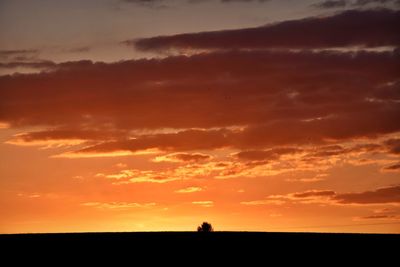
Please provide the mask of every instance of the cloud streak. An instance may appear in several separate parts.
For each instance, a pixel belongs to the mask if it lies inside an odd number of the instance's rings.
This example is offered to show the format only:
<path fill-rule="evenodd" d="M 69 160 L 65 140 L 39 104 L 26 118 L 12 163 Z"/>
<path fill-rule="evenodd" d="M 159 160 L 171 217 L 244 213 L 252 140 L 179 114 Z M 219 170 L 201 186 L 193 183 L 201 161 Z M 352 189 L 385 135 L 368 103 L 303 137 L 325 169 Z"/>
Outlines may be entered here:
<path fill-rule="evenodd" d="M 396 6 L 400 5 L 400 1 L 398 0 L 327 0 L 311 5 L 314 7 L 324 9 L 336 8 L 351 7 L 362 7 L 369 6 L 374 5 L 372 6 L 378 7 L 376 6 L 386 7 L 391 5 Z"/>
<path fill-rule="evenodd" d="M 385 171 L 395 171 L 400 172 L 400 162 L 396 163 L 395 163 L 391 165 L 386 166 L 382 169 Z"/>
<path fill-rule="evenodd" d="M 199 162 L 211 159 L 212 157 L 209 155 L 204 154 L 200 153 L 172 153 L 174 154 L 169 154 L 161 156 L 156 157 L 156 158 L 152 160 L 155 162 Z"/>
<path fill-rule="evenodd" d="M 202 191 L 204 190 L 200 187 L 186 187 L 188 188 L 184 188 L 174 191 L 177 193 L 182 193 L 184 194 L 198 192 Z"/>
<path fill-rule="evenodd" d="M 377 189 L 372 191 L 367 191 L 359 193 L 350 193 L 338 194 L 332 198 L 339 203 L 344 204 L 368 204 L 391 203 L 400 203 L 400 186 L 396 186 L 386 187 Z"/>
<path fill-rule="evenodd" d="M 240 203 L 246 205 L 281 205 L 286 203 L 290 203 L 313 204 L 313 203 L 337 205 L 348 205 L 352 204 L 361 205 L 370 205 L 391 204 L 400 205 L 400 185 L 395 185 L 393 186 L 384 187 L 374 190 L 355 193 L 340 193 L 330 190 L 311 190 L 303 192 L 300 192 L 283 195 L 272 195 L 263 200 L 250 201 Z"/>
<path fill-rule="evenodd" d="M 347 3 L 345 0 L 327 0 L 325 1 L 319 2 L 315 4 L 311 5 L 314 7 L 326 9 L 331 8 L 345 7 Z"/>
<path fill-rule="evenodd" d="M 86 202 L 81 204 L 82 206 L 91 207 L 104 210 L 126 210 L 134 208 L 148 208 L 156 205 L 156 203 L 146 203 L 126 202 Z"/>
<path fill-rule="evenodd" d="M 160 36 L 135 40 L 128 40 L 124 44 L 132 45 L 137 49 L 144 51 L 158 51 L 176 49 L 192 50 L 247 49 L 288 48 L 298 48 L 305 49 L 359 46 L 365 47 L 398 46 L 400 43 L 399 30 L 395 25 L 400 24 L 400 11 L 395 11 L 387 9 L 381 9 L 379 10 L 352 10 L 326 17 L 315 17 L 289 21 L 259 27 L 243 29 L 181 34 L 169 36 Z"/>
<path fill-rule="evenodd" d="M 28 58 L 32 58 L 36 56 L 39 52 L 39 50 L 29 49 L 23 49 L 19 50 L 0 50 L 0 60 L 19 60 Z"/>

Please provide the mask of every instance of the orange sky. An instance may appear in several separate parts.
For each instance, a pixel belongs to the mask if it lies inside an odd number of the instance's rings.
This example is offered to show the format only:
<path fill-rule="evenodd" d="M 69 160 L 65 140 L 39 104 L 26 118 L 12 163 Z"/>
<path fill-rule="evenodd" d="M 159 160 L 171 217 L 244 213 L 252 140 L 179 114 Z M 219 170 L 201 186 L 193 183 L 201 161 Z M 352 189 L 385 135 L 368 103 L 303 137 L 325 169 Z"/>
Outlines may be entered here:
<path fill-rule="evenodd" d="M 35 3 L 21 1 L 2 1 L 0 7 L 0 114 L 0 233 L 38 232 L 123 231 L 192 231 L 203 221 L 211 221 L 215 230 L 351 232 L 400 233 L 400 97 L 399 32 L 400 14 L 395 1 L 298 1 L 291 6 L 290 0 L 250 1 L 140 1 L 106 0 L 94 2 L 60 1 L 60 7 L 45 0 Z M 50 28 L 55 14 L 60 20 Z M 27 14 L 17 22 L 16 15 Z M 204 14 L 209 14 L 211 19 L 204 21 Z M 100 15 L 105 19 L 96 24 Z M 76 21 L 69 19 L 75 13 Z"/>

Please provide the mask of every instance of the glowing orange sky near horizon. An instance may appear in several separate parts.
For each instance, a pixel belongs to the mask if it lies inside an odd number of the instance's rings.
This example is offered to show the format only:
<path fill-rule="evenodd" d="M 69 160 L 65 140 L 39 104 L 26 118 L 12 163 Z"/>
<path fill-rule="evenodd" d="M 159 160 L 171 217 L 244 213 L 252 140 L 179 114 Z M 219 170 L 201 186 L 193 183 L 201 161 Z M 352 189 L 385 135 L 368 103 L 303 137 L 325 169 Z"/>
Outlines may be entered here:
<path fill-rule="evenodd" d="M 201 222 L 209 221 L 216 231 L 284 231 L 400 233 L 400 78 L 398 29 L 392 26 L 400 20 L 398 6 L 394 1 L 357 5 L 348 0 L 344 6 L 328 7 L 318 0 L 290 1 L 231 1 L 208 0 L 200 3 L 184 0 L 144 2 L 117 0 L 85 1 L 60 1 L 59 6 L 45 0 L 36 5 L 31 2 L 6 0 L 0 6 L 0 85 L 0 233 L 54 232 L 151 231 L 194 231 Z M 57 27 L 48 27 L 55 15 L 60 18 Z M 358 21 L 363 21 L 366 31 L 359 31 Z M 25 18 L 17 19 L 18 12 L 27 13 Z M 210 17 L 205 22 L 202 13 Z M 99 16 L 105 18 L 96 25 Z"/>

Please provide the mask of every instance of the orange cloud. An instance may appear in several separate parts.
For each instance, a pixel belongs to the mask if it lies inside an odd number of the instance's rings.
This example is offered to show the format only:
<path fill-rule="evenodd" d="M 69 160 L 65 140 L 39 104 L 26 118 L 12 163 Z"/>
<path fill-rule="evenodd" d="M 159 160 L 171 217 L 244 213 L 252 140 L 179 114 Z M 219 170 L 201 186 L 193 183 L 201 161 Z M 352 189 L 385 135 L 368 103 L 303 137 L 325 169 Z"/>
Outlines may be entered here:
<path fill-rule="evenodd" d="M 188 164 L 171 168 L 173 167 L 163 170 L 148 170 L 128 169 L 122 170 L 117 173 L 111 174 L 98 173 L 96 176 L 101 178 L 103 177 L 112 181 L 112 183 L 117 185 L 135 183 L 163 183 L 175 181 L 180 180 L 186 180 L 190 179 L 199 178 L 212 177 L 213 175 L 217 175 L 228 167 L 227 166 L 221 167 L 218 166 L 219 162 L 209 162 L 211 163 L 197 164 Z"/>
<path fill-rule="evenodd" d="M 332 198 L 339 203 L 344 204 L 370 204 L 391 203 L 395 203 L 400 204 L 400 185 L 395 186 L 387 187 L 380 188 L 372 191 L 367 191 L 359 193 L 350 193 L 338 194 Z"/>
<path fill-rule="evenodd" d="M 398 163 L 395 163 L 391 165 L 386 166 L 381 169 L 384 171 L 395 172 L 400 171 L 400 162 L 396 162 Z"/>
<path fill-rule="evenodd" d="M 79 152 L 65 152 L 61 154 L 51 156 L 53 157 L 51 158 L 67 158 L 71 159 L 80 158 L 94 158 L 111 157 L 132 156 L 144 155 L 155 154 L 160 153 L 160 151 L 156 149 L 143 149 L 145 150 L 140 150 L 133 152 L 126 150 L 116 150 L 108 152 L 94 152 L 84 153 L 77 151 Z"/>
<path fill-rule="evenodd" d="M 188 188 L 184 188 L 174 191 L 177 193 L 191 193 L 203 191 L 203 188 L 199 187 L 186 187 Z"/>
<path fill-rule="evenodd" d="M 400 186 L 390 186 L 388 187 L 379 188 L 375 190 L 356 193 L 337 193 L 331 190 L 311 190 L 303 192 L 300 192 L 283 195 L 270 195 L 265 199 L 245 202 L 241 202 L 241 204 L 248 205 L 267 205 L 272 204 L 277 205 L 281 205 L 285 203 L 297 203 L 310 204 L 314 203 L 335 205 L 339 204 L 344 205 L 350 204 L 365 205 L 394 204 L 396 205 L 400 204 Z"/>
<path fill-rule="evenodd" d="M 246 201 L 240 202 L 240 204 L 245 205 L 253 206 L 262 205 L 281 205 L 287 203 L 283 200 L 275 199 L 266 199 L 264 200 Z"/>
<path fill-rule="evenodd" d="M 360 216 L 355 218 L 355 220 L 400 220 L 400 210 L 397 208 L 382 208 L 384 209 L 379 209 L 373 210 L 373 214 L 365 216 Z"/>
<path fill-rule="evenodd" d="M 28 134 L 26 133 L 20 133 L 22 134 L 17 134 L 15 135 L 9 140 L 4 143 L 9 144 L 20 146 L 39 146 L 43 148 L 50 148 L 59 147 L 74 146 L 85 143 L 86 141 L 87 140 L 80 139 L 66 138 L 68 139 L 56 138 L 43 138 L 33 139 L 31 140 L 27 139 Z"/>
<path fill-rule="evenodd" d="M 151 207 L 156 205 L 156 203 L 146 203 L 126 202 L 86 202 L 81 204 L 82 206 L 93 207 L 98 208 L 96 209 L 113 210 L 122 210 L 134 208 L 146 208 Z"/>
<path fill-rule="evenodd" d="M 285 181 L 290 182 L 295 182 L 310 183 L 317 182 L 325 180 L 325 177 L 328 175 L 325 173 L 319 173 L 312 177 L 302 178 L 286 178 Z"/>
<path fill-rule="evenodd" d="M 293 197 L 296 198 L 300 198 L 317 197 L 325 197 L 334 196 L 336 193 L 334 191 L 328 190 L 311 190 L 309 191 L 297 193 L 292 194 Z"/>
<path fill-rule="evenodd" d="M 317 142 L 327 138 L 338 139 L 399 131 L 394 121 L 398 111 L 398 105 L 392 101 L 398 98 L 396 87 L 398 54 L 386 52 L 332 53 L 245 51 L 203 54 L 187 57 L 173 57 L 157 60 L 134 60 L 117 63 L 94 63 L 85 61 L 61 63 L 54 72 L 16 76 L 0 76 L 1 94 L 0 103 L 2 110 L 0 121 L 13 127 L 22 126 L 48 126 L 91 131 L 104 125 L 114 130 L 114 137 L 120 139 L 119 131 L 163 128 L 224 127 L 253 125 L 248 129 L 247 140 L 242 143 L 251 142 L 250 135 L 265 136 L 264 142 L 281 143 Z M 361 84 L 352 82 L 354 77 L 371 77 L 372 81 Z M 292 65 L 300 66 L 301 73 L 292 69 Z M 75 105 L 69 105 L 65 99 L 70 99 Z M 375 118 L 380 122 L 371 125 Z M 329 89 L 323 89 L 325 84 L 329 84 Z M 224 73 L 230 74 L 222 79 Z M 185 95 L 185 104 L 181 103 Z M 215 117 L 208 114 L 220 114 Z M 276 88 L 292 88 L 283 90 Z"/>
<path fill-rule="evenodd" d="M 385 140 L 385 144 L 388 148 L 390 153 L 396 154 L 400 154 L 400 139 L 396 138 L 392 138 L 394 139 L 390 139 L 386 141 Z"/>
<path fill-rule="evenodd" d="M 280 158 L 280 156 L 287 154 L 293 154 L 302 152 L 302 150 L 297 148 L 273 148 L 275 149 L 265 150 L 259 150 L 243 151 L 236 154 L 235 156 L 240 159 L 247 160 L 255 161 L 264 160 L 275 160 Z"/>
<path fill-rule="evenodd" d="M 212 207 L 214 206 L 214 202 L 212 201 L 193 201 L 192 204 L 197 205 L 203 207 Z"/>
<path fill-rule="evenodd" d="M 201 153 L 172 153 L 174 154 L 169 154 L 161 156 L 159 156 L 153 159 L 154 162 L 196 162 L 208 160 L 212 158 L 210 155 L 203 154 Z"/>
<path fill-rule="evenodd" d="M 113 180 L 112 184 L 118 185 L 134 183 L 164 183 L 184 179 L 183 177 L 179 177 L 173 174 L 173 172 L 167 171 L 163 172 L 138 170 L 136 169 L 130 169 L 126 170 L 122 170 L 115 174 L 107 174 L 109 175 L 103 174 L 97 176 L 100 177 L 104 177 L 107 179 Z"/>
<path fill-rule="evenodd" d="M 400 216 L 392 215 L 368 215 L 370 216 L 365 216 L 360 218 L 360 219 L 364 219 L 371 220 L 371 219 L 376 220 L 376 219 L 381 220 L 400 220 Z"/>

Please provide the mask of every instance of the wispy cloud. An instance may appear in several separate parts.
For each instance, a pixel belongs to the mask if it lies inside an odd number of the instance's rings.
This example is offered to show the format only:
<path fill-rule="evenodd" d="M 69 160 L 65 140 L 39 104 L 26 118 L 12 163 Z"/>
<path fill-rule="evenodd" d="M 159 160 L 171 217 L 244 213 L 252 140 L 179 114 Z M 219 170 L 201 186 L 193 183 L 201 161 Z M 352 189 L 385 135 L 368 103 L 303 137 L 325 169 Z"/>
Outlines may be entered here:
<path fill-rule="evenodd" d="M 203 188 L 199 187 L 186 187 L 188 188 L 184 188 L 174 191 L 177 193 L 182 193 L 186 194 L 187 193 L 191 193 L 203 191 Z"/>
<path fill-rule="evenodd" d="M 396 162 L 390 165 L 385 166 L 381 169 L 384 171 L 393 172 L 400 172 L 400 162 Z"/>
<path fill-rule="evenodd" d="M 212 207 L 214 206 L 214 202 L 212 201 L 193 201 L 192 204 L 203 207 Z"/>
<path fill-rule="evenodd" d="M 81 204 L 83 206 L 89 207 L 93 207 L 98 209 L 111 210 L 123 210 L 135 208 L 148 208 L 156 205 L 156 203 L 146 203 L 126 202 L 86 202 Z"/>
<path fill-rule="evenodd" d="M 23 59 L 36 57 L 39 53 L 39 50 L 29 49 L 22 49 L 20 50 L 0 50 L 0 60 L 21 60 Z"/>
<path fill-rule="evenodd" d="M 400 186 L 389 186 L 370 191 L 359 192 L 355 193 L 337 193 L 331 190 L 310 190 L 302 192 L 299 192 L 282 195 L 271 195 L 262 200 L 240 202 L 244 205 L 282 205 L 286 203 L 316 204 L 331 205 L 345 205 L 349 204 L 362 205 L 370 205 L 391 204 L 400 205 Z"/>
<path fill-rule="evenodd" d="M 348 7 L 353 8 L 358 8 L 367 6 L 368 7 L 383 7 L 398 6 L 400 5 L 400 1 L 398 0 L 323 0 L 325 1 L 318 2 L 312 5 L 314 7 L 323 9 L 340 8 Z"/>
<path fill-rule="evenodd" d="M 212 156 L 200 153 L 172 153 L 174 154 L 169 154 L 155 157 L 153 160 L 155 162 L 198 162 L 208 160 L 212 158 Z"/>

